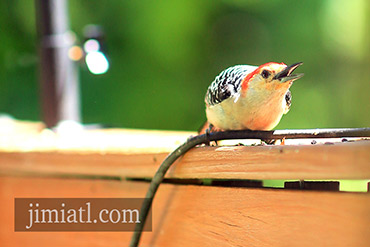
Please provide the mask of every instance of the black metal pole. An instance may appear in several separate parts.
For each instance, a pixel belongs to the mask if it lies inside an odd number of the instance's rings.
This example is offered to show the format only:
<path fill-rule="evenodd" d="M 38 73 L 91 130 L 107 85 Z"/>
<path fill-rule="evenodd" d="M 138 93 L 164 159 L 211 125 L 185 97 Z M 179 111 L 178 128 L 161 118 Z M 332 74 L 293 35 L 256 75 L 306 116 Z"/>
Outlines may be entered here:
<path fill-rule="evenodd" d="M 67 7 L 67 0 L 36 0 L 37 27 L 39 40 L 40 65 L 40 84 L 41 94 L 42 116 L 43 120 L 48 127 L 52 127 L 62 120 L 69 120 L 80 121 L 79 92 L 77 69 L 75 64 L 68 56 L 68 50 L 73 45 L 74 39 L 72 34 L 69 30 L 68 14 Z"/>

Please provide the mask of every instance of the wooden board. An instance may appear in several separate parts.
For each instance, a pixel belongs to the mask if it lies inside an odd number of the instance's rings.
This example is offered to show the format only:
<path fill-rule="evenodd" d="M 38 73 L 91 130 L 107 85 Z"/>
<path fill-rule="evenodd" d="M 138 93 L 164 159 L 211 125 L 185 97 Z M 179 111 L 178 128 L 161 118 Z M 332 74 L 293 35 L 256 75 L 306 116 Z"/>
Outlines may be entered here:
<path fill-rule="evenodd" d="M 166 156 L 195 132 L 141 130 L 125 129 L 83 130 L 74 125 L 57 133 L 44 128 L 43 124 L 18 121 L 4 118 L 0 120 L 0 174 L 9 175 L 70 176 L 104 176 L 142 178 L 152 177 L 159 166 Z M 167 178 L 268 179 L 370 179 L 370 141 L 355 141 L 357 142 L 336 143 L 332 145 L 317 144 L 313 145 L 239 146 L 199 147 L 193 149 L 183 157 L 179 159 L 168 173 Z"/>
<path fill-rule="evenodd" d="M 296 191 L 267 189 L 224 188 L 218 187 L 174 185 L 162 184 L 154 201 L 153 218 L 153 232 L 144 233 L 141 246 L 288 246 L 367 246 L 370 242 L 370 229 L 367 225 L 370 221 L 370 196 L 365 193 L 319 192 Z M 0 218 L 0 245 L 4 247 L 9 246 L 77 246 L 81 247 L 104 246 L 127 246 L 132 233 L 122 232 L 87 232 L 83 233 L 75 232 L 35 232 L 31 233 L 23 232 L 14 232 L 14 197 L 141 197 L 145 194 L 148 184 L 143 182 L 110 181 L 106 180 L 58 179 L 46 178 L 16 177 L 0 177 L 0 199 L 1 203 Z"/>
<path fill-rule="evenodd" d="M 329 145 L 318 145 L 258 146 L 254 147 L 240 146 L 198 147 L 193 149 L 177 161 L 167 174 L 167 178 L 212 178 L 245 179 L 370 179 L 370 141 L 359 141 Z M 46 176 L 85 175 L 129 177 L 135 178 L 152 177 L 155 172 L 169 152 L 162 152 L 155 153 L 142 151 L 142 153 L 128 153 L 127 150 L 121 153 L 84 152 L 73 150 L 64 151 L 14 152 L 0 151 L 0 174 L 14 174 Z"/>
<path fill-rule="evenodd" d="M 194 149 L 184 156 L 177 165 L 169 172 L 169 176 L 178 176 L 184 178 L 220 178 L 253 179 L 370 179 L 370 141 L 363 141 L 363 142 L 341 143 L 334 145 L 300 145 L 278 146 L 248 147 L 234 147 L 202 148 Z"/>

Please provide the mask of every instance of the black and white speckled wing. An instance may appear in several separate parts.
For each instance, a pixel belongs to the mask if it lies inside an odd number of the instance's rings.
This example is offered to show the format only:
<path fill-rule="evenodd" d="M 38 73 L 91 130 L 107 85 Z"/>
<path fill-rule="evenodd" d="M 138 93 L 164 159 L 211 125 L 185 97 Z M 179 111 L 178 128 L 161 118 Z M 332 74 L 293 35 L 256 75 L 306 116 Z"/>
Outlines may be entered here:
<path fill-rule="evenodd" d="M 290 109 L 291 105 L 292 96 L 290 90 L 288 90 L 285 96 L 286 106 L 284 113 L 285 114 L 287 114 Z"/>
<path fill-rule="evenodd" d="M 241 85 L 242 80 L 246 77 L 246 75 L 252 72 L 257 68 L 256 66 L 242 65 L 236 65 L 225 70 L 220 73 L 211 84 L 208 88 L 205 99 L 206 104 L 209 106 L 215 105 L 221 102 L 235 94 L 240 91 Z"/>

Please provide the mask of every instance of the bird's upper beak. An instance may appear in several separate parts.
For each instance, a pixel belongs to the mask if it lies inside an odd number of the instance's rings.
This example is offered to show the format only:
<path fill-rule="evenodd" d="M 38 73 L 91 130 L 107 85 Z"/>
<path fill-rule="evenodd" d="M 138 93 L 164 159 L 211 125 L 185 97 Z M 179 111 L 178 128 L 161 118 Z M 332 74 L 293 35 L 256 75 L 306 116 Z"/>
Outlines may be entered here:
<path fill-rule="evenodd" d="M 304 74 L 302 73 L 292 75 L 291 73 L 298 67 L 304 63 L 302 62 L 298 62 L 300 63 L 295 63 L 289 66 L 288 66 L 283 70 L 275 75 L 273 79 L 276 80 L 280 80 L 281 84 L 282 83 L 289 81 L 293 81 L 303 77 Z"/>

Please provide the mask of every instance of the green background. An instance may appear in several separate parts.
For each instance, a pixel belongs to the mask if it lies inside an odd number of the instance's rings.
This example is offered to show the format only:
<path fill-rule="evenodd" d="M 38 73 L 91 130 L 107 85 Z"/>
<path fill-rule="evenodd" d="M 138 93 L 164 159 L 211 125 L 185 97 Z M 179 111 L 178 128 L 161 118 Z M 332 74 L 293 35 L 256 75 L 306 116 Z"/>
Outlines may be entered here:
<path fill-rule="evenodd" d="M 247 1 L 235 0 L 165 0 L 161 1 L 71 0 L 69 6 L 71 28 L 82 41 L 82 29 L 89 24 L 99 24 L 105 28 L 107 50 L 111 66 L 107 74 L 98 76 L 90 74 L 83 63 L 79 64 L 83 123 L 102 123 L 117 127 L 192 130 L 198 129 L 205 120 L 204 105 L 204 95 L 209 84 L 220 71 L 235 64 L 246 64 L 257 65 L 272 61 L 290 63 L 303 61 L 304 65 L 297 70 L 306 74 L 292 86 L 293 104 L 288 115 L 284 116 L 277 128 L 370 127 L 370 51 L 369 47 L 370 29 L 370 2 L 366 0 L 315 0 L 289 1 L 277 0 L 265 1 L 251 0 Z M 0 112 L 9 114 L 18 119 L 40 120 L 37 44 L 34 0 L 1 0 L 0 5 Z"/>

